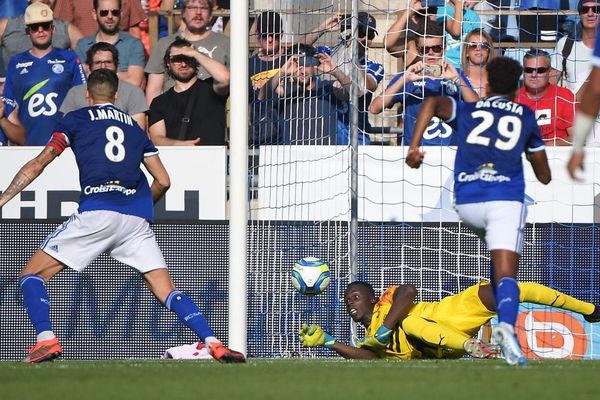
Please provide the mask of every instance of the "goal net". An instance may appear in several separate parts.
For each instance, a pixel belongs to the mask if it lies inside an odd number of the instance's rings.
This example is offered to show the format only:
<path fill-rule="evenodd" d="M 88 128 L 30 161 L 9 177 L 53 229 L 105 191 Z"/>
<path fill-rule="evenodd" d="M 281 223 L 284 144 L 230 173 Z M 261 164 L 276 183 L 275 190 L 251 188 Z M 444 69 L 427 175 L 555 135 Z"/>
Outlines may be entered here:
<path fill-rule="evenodd" d="M 419 289 L 418 300 L 436 301 L 489 277 L 489 254 L 484 244 L 460 222 L 452 206 L 454 147 L 444 145 L 427 147 L 426 163 L 418 171 L 406 167 L 403 137 L 412 122 L 406 104 L 425 97 L 422 91 L 396 95 L 384 93 L 394 79 L 418 56 L 419 39 L 431 34 L 416 21 L 397 23 L 414 2 L 395 0 L 284 0 L 254 1 L 250 14 L 255 22 L 250 42 L 253 52 L 249 65 L 251 86 L 250 224 L 248 234 L 248 353 L 261 357 L 332 356 L 330 350 L 301 348 L 297 333 L 303 323 L 316 323 L 340 340 L 349 343 L 363 334 L 353 330 L 342 299 L 348 282 L 358 279 L 372 283 L 378 293 L 393 284 L 412 283 Z M 526 169 L 529 215 L 519 279 L 542 283 L 589 302 L 600 303 L 599 240 L 600 200 L 600 151 L 588 148 L 585 183 L 575 185 L 564 172 L 570 148 L 549 146 L 547 150 L 554 179 L 548 187 L 537 184 L 531 168 Z M 474 43 L 465 41 L 466 29 L 482 29 L 492 40 L 491 51 L 520 59 L 531 46 L 546 48 L 554 57 L 556 42 L 577 14 L 569 11 L 534 12 L 506 1 L 489 2 L 466 2 L 465 20 L 458 24 L 460 35 L 449 35 L 455 13 L 448 9 L 446 16 L 425 12 L 417 18 L 429 19 L 440 27 L 445 47 L 460 68 L 465 47 Z M 599 331 L 576 315 L 557 313 L 550 309 L 523 305 L 519 321 L 523 346 L 531 357 L 599 358 Z M 309 256 L 323 258 L 330 266 L 333 280 L 325 293 L 314 297 L 302 296 L 293 289 L 289 275 L 296 260 Z M 433 138 L 449 135 L 448 128 L 440 124 L 427 130 Z M 352 34 L 352 3 L 358 4 L 359 14 L 354 13 L 357 32 Z M 353 149 L 349 133 L 356 131 L 359 145 Z M 546 29 L 550 19 L 555 29 L 554 38 Z M 524 21 L 540 16 L 533 25 Z M 353 230 L 353 216 L 359 228 Z"/>

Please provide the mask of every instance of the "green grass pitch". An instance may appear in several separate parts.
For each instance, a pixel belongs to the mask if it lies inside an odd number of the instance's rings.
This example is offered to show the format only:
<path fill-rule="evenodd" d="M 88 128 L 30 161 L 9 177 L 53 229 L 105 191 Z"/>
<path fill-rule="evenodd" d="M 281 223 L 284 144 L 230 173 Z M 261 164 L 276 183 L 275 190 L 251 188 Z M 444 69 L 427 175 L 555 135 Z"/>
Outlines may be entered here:
<path fill-rule="evenodd" d="M 430 399 L 434 400 L 457 399 L 501 399 L 506 400 L 529 399 L 541 400 L 558 399 L 600 399 L 600 361 L 535 361 L 525 368 L 510 367 L 500 360 L 454 360 L 397 362 L 381 361 L 289 359 L 275 360 L 251 359 L 247 364 L 224 365 L 208 361 L 127 360 L 123 361 L 59 361 L 36 365 L 28 365 L 16 362 L 0 362 L 0 398 L 4 400 L 69 399 L 87 400 L 98 399 L 299 399 L 307 400 L 326 399 L 399 399 Z"/>

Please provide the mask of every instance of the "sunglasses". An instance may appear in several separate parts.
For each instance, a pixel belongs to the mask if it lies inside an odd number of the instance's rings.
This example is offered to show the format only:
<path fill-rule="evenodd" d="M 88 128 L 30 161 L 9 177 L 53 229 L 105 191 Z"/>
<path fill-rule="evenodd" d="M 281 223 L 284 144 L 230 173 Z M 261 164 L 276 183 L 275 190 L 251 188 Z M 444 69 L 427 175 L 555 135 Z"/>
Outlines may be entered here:
<path fill-rule="evenodd" d="M 600 6 L 596 5 L 594 6 L 582 6 L 578 7 L 578 13 L 581 14 L 588 14 L 589 11 L 592 10 L 592 12 L 596 14 L 600 13 Z"/>
<path fill-rule="evenodd" d="M 524 72 L 528 74 L 533 74 L 531 73 L 536 72 L 539 74 L 546 73 L 549 69 L 549 67 L 539 67 L 535 68 L 531 67 L 524 67 Z"/>
<path fill-rule="evenodd" d="M 44 23 L 39 23 L 31 24 L 27 26 L 27 29 L 32 32 L 36 32 L 40 30 L 40 28 L 44 31 L 49 31 L 53 25 L 52 22 L 42 22 Z"/>
<path fill-rule="evenodd" d="M 112 16 L 116 17 L 120 16 L 121 12 L 121 10 L 119 9 L 114 9 L 110 10 L 99 10 L 98 13 L 100 17 L 106 17 L 109 15 L 109 11 Z"/>
<path fill-rule="evenodd" d="M 473 50 L 480 48 L 483 50 L 489 50 L 491 49 L 491 45 L 488 43 L 466 43 L 468 48 L 468 49 Z"/>
<path fill-rule="evenodd" d="M 190 66 L 194 64 L 196 61 L 194 58 L 183 55 L 179 55 L 170 56 L 168 60 L 172 63 L 185 63 Z"/>
<path fill-rule="evenodd" d="M 431 46 L 420 46 L 419 45 L 418 50 L 420 54 L 425 54 L 429 53 L 430 50 L 434 52 L 435 53 L 442 53 L 443 51 L 443 46 L 441 45 L 435 45 Z"/>

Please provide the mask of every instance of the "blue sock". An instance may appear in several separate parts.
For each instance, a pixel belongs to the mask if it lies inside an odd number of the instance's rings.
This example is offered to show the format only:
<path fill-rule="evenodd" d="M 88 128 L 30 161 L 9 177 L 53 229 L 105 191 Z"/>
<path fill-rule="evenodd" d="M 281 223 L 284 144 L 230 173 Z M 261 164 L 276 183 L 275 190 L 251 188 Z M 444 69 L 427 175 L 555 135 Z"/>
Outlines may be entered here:
<path fill-rule="evenodd" d="M 491 285 L 494 298 L 494 302 L 496 298 L 496 289 L 497 287 L 495 279 L 494 270 L 493 264 L 490 261 L 490 285 Z"/>
<path fill-rule="evenodd" d="M 514 278 L 504 277 L 499 280 L 496 290 L 496 310 L 499 322 L 504 322 L 514 327 L 517 317 L 518 312 L 520 291 L 517 282 Z"/>
<path fill-rule="evenodd" d="M 204 342 L 207 337 L 215 336 L 214 334 L 198 307 L 191 299 L 179 291 L 175 290 L 170 293 L 166 299 L 165 306 L 176 314 L 182 322 L 198 335 L 199 338 Z"/>
<path fill-rule="evenodd" d="M 50 304 L 47 291 L 44 284 L 44 280 L 37 275 L 25 275 L 20 280 L 20 285 L 23 297 L 23 303 L 27 313 L 34 327 L 37 335 L 45 331 L 52 331 L 52 327 L 49 314 L 50 312 Z"/>

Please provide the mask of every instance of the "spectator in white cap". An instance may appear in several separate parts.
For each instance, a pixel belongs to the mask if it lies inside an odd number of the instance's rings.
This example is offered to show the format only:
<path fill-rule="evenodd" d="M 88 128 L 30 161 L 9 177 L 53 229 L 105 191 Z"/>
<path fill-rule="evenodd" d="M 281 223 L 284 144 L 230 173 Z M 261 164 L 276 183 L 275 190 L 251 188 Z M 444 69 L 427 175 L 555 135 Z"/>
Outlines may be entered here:
<path fill-rule="evenodd" d="M 14 112 L 18 114 L 18 119 L 25 129 L 25 144 L 33 146 L 43 146 L 47 144 L 55 124 L 60 117 L 58 111 L 66 94 L 70 88 L 86 81 L 85 73 L 76 54 L 69 50 L 52 47 L 52 39 L 55 28 L 53 22 L 53 12 L 49 6 L 41 2 L 35 2 L 27 7 L 24 17 L 27 32 L 32 46 L 30 50 L 17 54 L 10 59 L 6 72 L 6 80 L 3 95 L 9 101 L 6 105 L 6 114 L 13 118 L 10 114 Z"/>
<path fill-rule="evenodd" d="M 2 59 L 6 67 L 10 58 L 16 54 L 23 52 L 31 48 L 31 42 L 26 32 L 26 25 L 24 21 L 24 15 L 13 17 L 0 19 L 0 41 L 2 52 Z M 69 22 L 54 18 L 53 23 L 55 28 L 52 40 L 52 46 L 57 48 L 74 49 L 79 39 L 83 37 L 81 33 L 77 27 Z M 29 0 L 29 5 L 38 2 L 43 3 L 53 9 L 55 0 Z"/>

